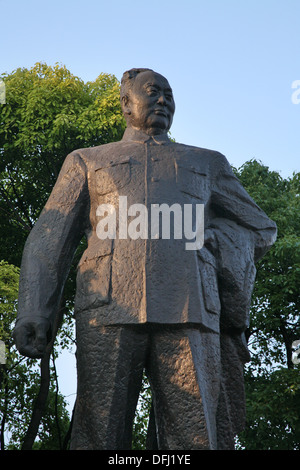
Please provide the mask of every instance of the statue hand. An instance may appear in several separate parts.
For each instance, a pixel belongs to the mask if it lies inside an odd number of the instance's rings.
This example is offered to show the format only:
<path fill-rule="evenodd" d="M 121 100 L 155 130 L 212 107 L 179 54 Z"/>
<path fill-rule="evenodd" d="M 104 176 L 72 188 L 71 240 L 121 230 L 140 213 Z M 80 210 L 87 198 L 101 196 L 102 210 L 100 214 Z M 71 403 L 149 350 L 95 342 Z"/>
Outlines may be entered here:
<path fill-rule="evenodd" d="M 13 334 L 13 335 L 17 348 L 22 355 L 32 358 L 42 358 L 45 352 L 48 343 L 51 337 L 51 330 L 50 321 L 46 318 L 35 316 L 29 316 L 18 319 Z"/>

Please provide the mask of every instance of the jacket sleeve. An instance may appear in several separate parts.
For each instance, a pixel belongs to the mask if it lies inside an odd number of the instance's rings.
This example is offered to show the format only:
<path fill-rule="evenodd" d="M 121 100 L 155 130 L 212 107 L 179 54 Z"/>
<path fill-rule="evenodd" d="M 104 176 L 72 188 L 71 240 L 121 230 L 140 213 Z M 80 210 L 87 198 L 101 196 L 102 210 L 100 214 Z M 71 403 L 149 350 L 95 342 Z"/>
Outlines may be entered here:
<path fill-rule="evenodd" d="M 39 218 L 28 237 L 24 248 L 20 273 L 18 309 L 17 321 L 27 316 L 37 316 L 47 318 L 52 325 L 59 305 L 74 253 L 84 233 L 85 223 L 88 212 L 89 199 L 88 195 L 86 165 L 77 153 L 73 152 L 67 156 L 51 194 Z"/>
<path fill-rule="evenodd" d="M 277 229 L 276 225 L 252 199 L 233 172 L 226 158 L 221 154 L 217 154 L 217 158 L 213 162 L 212 196 L 211 203 L 213 209 L 217 217 L 226 218 L 251 231 L 253 235 L 254 249 L 254 259 L 256 263 L 270 248 L 275 243 L 277 235 Z"/>

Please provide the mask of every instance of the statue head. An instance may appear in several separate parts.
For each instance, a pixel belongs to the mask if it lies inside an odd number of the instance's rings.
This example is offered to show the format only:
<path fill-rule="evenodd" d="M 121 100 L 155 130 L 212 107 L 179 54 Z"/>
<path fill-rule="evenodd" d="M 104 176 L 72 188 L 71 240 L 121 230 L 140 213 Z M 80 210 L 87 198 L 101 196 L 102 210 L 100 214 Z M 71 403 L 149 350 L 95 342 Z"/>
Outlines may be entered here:
<path fill-rule="evenodd" d="M 124 73 L 121 82 L 121 105 L 128 126 L 145 132 L 150 135 L 155 135 L 168 132 L 171 126 L 175 109 L 175 105 L 172 90 L 166 78 L 150 69 L 140 68 L 134 68 Z"/>

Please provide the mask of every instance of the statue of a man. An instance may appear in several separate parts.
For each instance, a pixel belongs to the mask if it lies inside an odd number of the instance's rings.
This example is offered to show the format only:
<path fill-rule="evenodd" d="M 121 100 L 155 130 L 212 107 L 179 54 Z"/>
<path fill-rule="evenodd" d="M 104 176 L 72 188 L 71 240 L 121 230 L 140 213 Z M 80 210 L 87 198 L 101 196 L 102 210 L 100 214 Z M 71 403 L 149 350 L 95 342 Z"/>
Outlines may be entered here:
<path fill-rule="evenodd" d="M 165 77 L 149 69 L 133 69 L 124 73 L 121 84 L 121 104 L 128 126 L 121 141 L 92 148 L 79 149 L 68 155 L 48 201 L 26 243 L 21 267 L 18 315 L 14 336 L 20 352 L 30 357 L 42 357 L 47 343 L 74 253 L 83 237 L 87 238 L 87 247 L 78 265 L 75 305 L 78 386 L 71 449 L 130 449 L 134 416 L 144 371 L 149 379 L 152 390 L 157 449 L 230 449 L 234 447 L 234 436 L 244 424 L 243 365 L 249 359 L 244 334 L 247 327 L 250 301 L 255 275 L 255 263 L 276 240 L 276 226 L 249 196 L 233 173 L 225 157 L 218 152 L 172 142 L 168 136 L 175 108 L 172 90 Z"/>

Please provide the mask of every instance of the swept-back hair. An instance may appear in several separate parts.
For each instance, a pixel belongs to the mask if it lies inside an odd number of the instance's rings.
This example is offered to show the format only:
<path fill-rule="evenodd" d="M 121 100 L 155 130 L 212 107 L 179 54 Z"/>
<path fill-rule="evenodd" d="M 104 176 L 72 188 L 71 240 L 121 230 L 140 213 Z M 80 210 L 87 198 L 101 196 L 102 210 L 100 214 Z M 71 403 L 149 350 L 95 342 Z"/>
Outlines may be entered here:
<path fill-rule="evenodd" d="M 153 73 L 153 70 L 148 68 L 133 68 L 123 73 L 121 81 L 121 86 L 120 93 L 121 105 L 122 103 L 122 98 L 127 95 L 130 91 L 133 85 L 135 79 L 138 74 L 144 72 L 148 71 L 152 71 Z"/>

